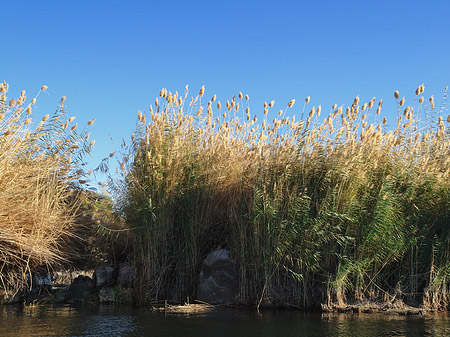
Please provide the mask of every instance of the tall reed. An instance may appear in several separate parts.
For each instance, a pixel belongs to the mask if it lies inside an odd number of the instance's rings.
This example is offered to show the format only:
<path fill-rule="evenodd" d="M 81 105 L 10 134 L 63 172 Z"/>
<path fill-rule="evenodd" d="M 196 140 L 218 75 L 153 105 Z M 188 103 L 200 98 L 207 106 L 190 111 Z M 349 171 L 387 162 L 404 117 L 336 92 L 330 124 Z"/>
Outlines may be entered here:
<path fill-rule="evenodd" d="M 357 96 L 351 105 L 325 109 L 320 106 L 310 107 L 310 97 L 306 97 L 303 109 L 309 111 L 306 119 L 297 121 L 293 114 L 295 99 L 276 114 L 273 101 L 264 104 L 264 119 L 260 122 L 250 111 L 248 96 L 240 93 L 224 104 L 214 96 L 204 104 L 204 86 L 197 97 L 189 98 L 188 90 L 182 95 L 163 89 L 148 114 L 139 112 L 136 130 L 120 164 L 123 178 L 116 185 L 118 208 L 133 233 L 134 241 L 133 260 L 138 269 L 141 300 L 146 301 L 165 299 L 184 300 L 195 295 L 201 261 L 209 252 L 219 247 L 229 248 L 238 268 L 240 301 L 247 304 L 282 304 L 309 307 L 328 302 L 343 305 L 351 300 L 391 298 L 399 286 L 404 294 L 428 294 L 427 301 L 440 308 L 448 303 L 449 267 L 449 176 L 450 168 L 448 118 L 432 98 L 424 99 L 424 85 L 417 88 L 414 105 L 406 107 L 405 100 L 395 93 L 398 111 L 396 127 L 387 128 L 387 119 L 381 117 L 382 100 L 362 103 Z M 277 116 L 269 122 L 268 114 Z"/>
<path fill-rule="evenodd" d="M 0 289 L 18 289 L 32 286 L 31 273 L 37 268 L 51 268 L 65 259 L 67 251 L 64 241 L 71 235 L 71 229 L 74 225 L 74 210 L 78 207 L 72 193 L 80 183 L 79 179 L 86 174 L 79 168 L 84 154 L 89 152 L 91 147 L 88 141 L 88 135 L 85 131 L 80 133 L 75 127 L 68 128 L 74 117 L 66 120 L 64 103 L 66 98 L 62 98 L 54 114 L 45 116 L 36 121 L 33 117 L 32 111 L 36 103 L 37 96 L 28 103 L 24 90 L 19 97 L 13 99 L 7 98 L 9 85 L 3 81 L 0 85 Z M 44 85 L 38 94 L 48 88 Z"/>

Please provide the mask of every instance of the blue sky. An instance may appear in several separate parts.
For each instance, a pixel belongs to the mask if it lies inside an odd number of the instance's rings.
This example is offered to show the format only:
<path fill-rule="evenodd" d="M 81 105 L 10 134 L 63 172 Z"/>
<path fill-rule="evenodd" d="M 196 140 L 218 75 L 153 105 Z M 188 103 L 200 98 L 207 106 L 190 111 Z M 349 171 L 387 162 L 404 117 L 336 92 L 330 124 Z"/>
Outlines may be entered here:
<path fill-rule="evenodd" d="M 363 102 L 375 97 L 385 101 L 383 114 L 394 123 L 396 113 L 393 92 L 397 90 L 411 102 L 418 84 L 425 83 L 425 97 L 434 94 L 438 100 L 450 79 L 450 0 L 422 1 L 207 1 L 9 1 L 2 3 L 2 29 L 0 53 L 0 81 L 8 81 L 13 96 L 24 89 L 31 98 L 44 83 L 50 88 L 39 98 L 37 115 L 44 115 L 54 110 L 61 96 L 65 96 L 69 115 L 75 115 L 80 125 L 95 117 L 97 121 L 90 130 L 96 143 L 92 156 L 86 158 L 92 168 L 98 165 L 101 159 L 114 150 L 113 141 L 118 146 L 123 138 L 128 140 L 135 124 L 138 110 L 147 111 L 162 87 L 181 93 L 187 83 L 195 96 L 205 83 L 207 99 L 215 93 L 222 102 L 241 91 L 249 94 L 252 111 L 262 114 L 264 101 L 276 100 L 273 113 L 284 108 L 291 98 L 301 100 L 311 95 L 311 104 L 329 109 L 333 103 L 349 105 L 358 94 Z M 297 104 L 291 112 L 300 115 L 302 104 Z"/>

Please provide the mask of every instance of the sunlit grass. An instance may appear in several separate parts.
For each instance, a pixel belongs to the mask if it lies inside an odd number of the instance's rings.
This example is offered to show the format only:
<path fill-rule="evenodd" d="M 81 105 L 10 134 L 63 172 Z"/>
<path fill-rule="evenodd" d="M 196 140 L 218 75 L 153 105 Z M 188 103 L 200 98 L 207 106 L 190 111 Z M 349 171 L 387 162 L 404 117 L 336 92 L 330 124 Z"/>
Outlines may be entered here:
<path fill-rule="evenodd" d="M 63 105 L 67 97 L 62 98 L 55 113 L 51 115 L 47 114 L 39 119 L 34 119 L 32 111 L 35 105 L 37 96 L 27 103 L 26 94 L 23 90 L 18 98 L 7 98 L 9 85 L 4 82 L 0 84 L 0 289 L 32 287 L 30 273 L 38 268 L 51 268 L 65 259 L 68 250 L 64 248 L 64 239 L 71 235 L 71 229 L 74 224 L 74 212 L 78 204 L 71 194 L 76 186 L 80 184 L 80 178 L 87 175 L 81 168 L 81 156 L 90 151 L 87 132 L 77 132 L 76 124 L 72 123 L 74 117 L 66 119 Z M 38 94 L 46 90 L 48 86 L 43 86 Z"/>
<path fill-rule="evenodd" d="M 449 176 L 450 168 L 448 119 L 442 108 L 436 108 L 434 97 L 424 97 L 424 86 L 420 85 L 416 91 L 413 104 L 408 107 L 397 91 L 394 95 L 398 110 L 395 128 L 386 128 L 387 120 L 382 115 L 383 100 L 362 103 L 357 96 L 349 107 L 310 106 L 310 97 L 306 98 L 301 108 L 306 117 L 300 121 L 292 114 L 295 99 L 287 103 L 284 110 L 273 113 L 274 100 L 264 104 L 263 119 L 259 120 L 250 110 L 249 97 L 240 92 L 229 100 L 220 102 L 216 95 L 205 101 L 203 86 L 198 96 L 190 98 L 187 91 L 182 95 L 162 90 L 148 114 L 139 112 L 137 128 L 120 164 L 123 178 L 115 184 L 119 210 L 134 234 L 134 261 L 139 270 L 142 301 L 170 298 L 181 300 L 194 296 L 200 263 L 206 254 L 218 247 L 229 248 L 239 269 L 239 300 L 245 303 L 289 303 L 302 306 L 310 306 L 326 302 L 344 305 L 348 299 L 376 299 L 391 294 L 400 282 L 404 293 L 423 292 L 430 284 L 448 285 L 449 275 L 437 277 L 436 268 L 449 268 Z M 268 121 L 269 113 L 278 117 Z M 445 104 L 447 88 L 442 99 Z"/>

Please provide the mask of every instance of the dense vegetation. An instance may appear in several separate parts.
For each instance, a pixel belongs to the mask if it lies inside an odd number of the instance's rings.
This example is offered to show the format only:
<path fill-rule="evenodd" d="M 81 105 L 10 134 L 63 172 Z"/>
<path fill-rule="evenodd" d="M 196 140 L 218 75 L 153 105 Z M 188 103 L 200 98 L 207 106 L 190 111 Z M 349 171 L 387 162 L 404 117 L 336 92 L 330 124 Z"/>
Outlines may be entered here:
<path fill-rule="evenodd" d="M 51 268 L 67 259 L 69 254 L 73 253 L 65 243 L 74 236 L 75 226 L 75 214 L 79 204 L 79 198 L 74 198 L 74 193 L 83 182 L 83 176 L 88 176 L 81 168 L 83 154 L 88 153 L 94 142 L 88 140 L 89 135 L 86 131 L 79 133 L 73 116 L 67 120 L 64 110 L 65 97 L 62 98 L 54 114 L 43 116 L 38 123 L 33 120 L 32 112 L 37 96 L 27 103 L 25 91 L 21 91 L 19 98 L 7 99 L 8 84 L 4 82 L 0 84 L 0 289 L 18 289 L 32 286 L 31 272 L 42 267 Z M 48 88 L 44 85 L 38 94 Z"/>
<path fill-rule="evenodd" d="M 133 241 L 132 259 L 140 276 L 138 293 L 145 302 L 163 299 L 185 300 L 195 295 L 200 263 L 207 253 L 219 247 L 229 249 L 238 266 L 240 302 L 252 305 L 283 303 L 308 308 L 323 303 L 342 306 L 352 300 L 391 300 L 399 292 L 422 300 L 428 308 L 446 308 L 449 300 L 448 290 L 450 274 L 450 241 L 449 119 L 444 114 L 443 106 L 436 108 L 433 96 L 425 101 L 422 85 L 417 88 L 413 104 L 408 107 L 395 91 L 398 110 L 397 126 L 386 127 L 387 121 L 381 117 L 382 101 L 360 104 L 358 96 L 348 108 L 334 106 L 326 111 L 321 106 L 308 108 L 309 113 L 298 121 L 288 115 L 295 103 L 292 99 L 271 123 L 266 118 L 274 102 L 264 104 L 264 120 L 260 122 L 250 114 L 247 95 L 240 93 L 222 106 L 215 96 L 204 105 L 204 86 L 196 98 L 162 90 L 149 114 L 139 112 L 137 128 L 120 164 L 123 178 L 115 183 L 117 209 L 131 230 Z M 310 101 L 307 97 L 303 107 L 303 112 Z"/>
<path fill-rule="evenodd" d="M 314 307 L 323 303 L 341 308 L 351 301 L 376 300 L 392 301 L 398 294 L 417 299 L 428 309 L 446 309 L 449 303 L 450 267 L 450 146 L 449 117 L 445 117 L 446 87 L 441 105 L 437 107 L 433 96 L 425 100 L 423 84 L 416 89 L 414 102 L 408 107 L 395 91 L 398 112 L 396 126 L 388 126 L 386 118 L 381 117 L 382 101 L 371 100 L 361 105 L 357 96 L 349 107 L 333 107 L 326 111 L 321 106 L 309 108 L 310 97 L 305 99 L 300 120 L 290 116 L 295 100 L 290 101 L 284 110 L 272 113 L 274 101 L 264 104 L 264 119 L 260 121 L 250 113 L 248 96 L 241 93 L 223 105 L 214 96 L 204 104 L 204 86 L 196 98 L 170 93 L 164 88 L 147 115 L 139 111 L 137 127 L 130 144 L 123 146 L 123 158 L 120 162 L 121 176 L 110 181 L 114 204 L 110 220 L 116 228 L 114 239 L 126 234 L 128 259 L 137 269 L 136 291 L 142 303 L 170 299 L 180 301 L 195 298 L 200 265 L 205 256 L 218 247 L 229 249 L 238 269 L 239 301 L 248 305 L 285 304 L 300 307 Z M 76 221 L 80 207 L 80 190 L 90 172 L 83 172 L 82 157 L 93 145 L 87 132 L 78 133 L 74 118 L 65 117 L 63 96 L 55 114 L 45 116 L 36 126 L 30 116 L 36 98 L 26 105 L 25 91 L 17 99 L 7 100 L 8 85 L 2 82 L 0 101 L 0 288 L 30 286 L 29 271 L 42 266 L 52 268 L 70 256 L 69 238 L 81 233 Z M 269 122 L 269 113 L 278 117 Z M 108 226 L 99 226 L 106 234 Z M 95 209 L 85 204 L 87 210 Z"/>

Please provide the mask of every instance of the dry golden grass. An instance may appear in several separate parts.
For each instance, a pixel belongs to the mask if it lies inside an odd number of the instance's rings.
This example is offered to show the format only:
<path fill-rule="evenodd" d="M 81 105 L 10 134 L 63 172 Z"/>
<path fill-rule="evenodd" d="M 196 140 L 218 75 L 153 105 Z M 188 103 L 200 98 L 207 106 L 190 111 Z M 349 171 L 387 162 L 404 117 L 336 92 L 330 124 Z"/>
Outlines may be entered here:
<path fill-rule="evenodd" d="M 74 213 L 77 203 L 71 197 L 72 191 L 82 173 L 75 173 L 74 167 L 79 161 L 79 155 L 89 151 L 73 128 L 71 132 L 66 132 L 64 128 L 64 96 L 61 100 L 56 113 L 51 116 L 47 114 L 33 127 L 31 115 L 37 96 L 31 100 L 30 104 L 26 104 L 25 90 L 17 99 L 7 99 L 8 84 L 0 83 L 0 95 L 0 288 L 32 286 L 29 275 L 38 267 L 50 268 L 57 263 L 64 261 L 65 255 L 62 248 L 64 238 L 70 236 Z M 40 89 L 44 91 L 48 88 L 44 86 Z"/>

